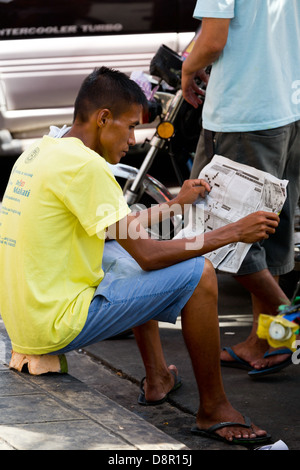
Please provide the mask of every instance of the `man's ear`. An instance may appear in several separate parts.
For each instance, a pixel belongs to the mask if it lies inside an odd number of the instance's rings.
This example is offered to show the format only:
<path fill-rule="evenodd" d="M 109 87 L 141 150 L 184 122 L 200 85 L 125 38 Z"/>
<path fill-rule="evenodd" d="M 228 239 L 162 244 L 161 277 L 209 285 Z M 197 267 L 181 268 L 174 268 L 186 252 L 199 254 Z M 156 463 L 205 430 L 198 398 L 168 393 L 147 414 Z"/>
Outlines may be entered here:
<path fill-rule="evenodd" d="M 112 118 L 112 114 L 110 110 L 105 108 L 106 109 L 102 109 L 98 112 L 97 119 L 97 124 L 100 128 L 105 126 L 108 120 Z"/>

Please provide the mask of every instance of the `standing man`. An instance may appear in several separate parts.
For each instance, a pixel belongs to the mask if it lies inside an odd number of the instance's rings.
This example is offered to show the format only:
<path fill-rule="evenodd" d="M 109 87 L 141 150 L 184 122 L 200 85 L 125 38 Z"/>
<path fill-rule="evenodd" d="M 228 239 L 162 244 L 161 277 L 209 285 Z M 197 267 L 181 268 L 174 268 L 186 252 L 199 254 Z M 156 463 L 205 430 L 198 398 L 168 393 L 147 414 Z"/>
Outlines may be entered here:
<path fill-rule="evenodd" d="M 256 336 L 258 315 L 262 313 L 274 315 L 279 305 L 289 301 L 278 285 L 278 277 L 294 269 L 294 213 L 299 198 L 300 168 L 299 160 L 300 150 L 300 2 L 295 0 L 197 0 L 194 16 L 202 21 L 202 29 L 194 48 L 183 65 L 182 88 L 185 99 L 197 108 L 200 101 L 199 90 L 194 80 L 198 75 L 208 83 L 203 113 L 203 131 L 200 137 L 191 176 L 195 178 L 215 153 L 270 173 L 279 178 L 289 180 L 287 200 L 280 215 L 281 222 L 276 234 L 262 244 L 254 244 L 236 276 L 237 280 L 250 291 L 253 305 L 253 329 L 247 340 L 231 349 L 227 348 L 221 354 L 222 364 L 252 369 L 249 374 L 258 376 L 273 372 L 291 364 L 291 352 L 287 350 L 268 350 L 268 345 Z M 212 64 L 210 78 L 205 73 L 205 68 Z"/>

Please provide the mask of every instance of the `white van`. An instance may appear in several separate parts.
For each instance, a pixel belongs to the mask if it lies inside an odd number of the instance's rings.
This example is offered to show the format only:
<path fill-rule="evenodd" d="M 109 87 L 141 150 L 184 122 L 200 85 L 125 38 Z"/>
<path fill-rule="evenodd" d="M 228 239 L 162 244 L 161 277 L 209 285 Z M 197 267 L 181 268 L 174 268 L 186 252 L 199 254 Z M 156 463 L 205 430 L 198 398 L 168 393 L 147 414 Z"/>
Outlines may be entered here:
<path fill-rule="evenodd" d="M 180 52 L 192 38 L 199 23 L 192 16 L 196 0 L 72 0 L 0 0 L 0 157 L 19 154 L 25 139 L 35 138 L 47 132 L 50 125 L 70 124 L 73 116 L 73 104 L 82 79 L 96 67 L 103 65 L 115 68 L 129 74 L 135 70 L 149 71 L 149 62 L 161 44 L 165 44 L 174 50 Z"/>

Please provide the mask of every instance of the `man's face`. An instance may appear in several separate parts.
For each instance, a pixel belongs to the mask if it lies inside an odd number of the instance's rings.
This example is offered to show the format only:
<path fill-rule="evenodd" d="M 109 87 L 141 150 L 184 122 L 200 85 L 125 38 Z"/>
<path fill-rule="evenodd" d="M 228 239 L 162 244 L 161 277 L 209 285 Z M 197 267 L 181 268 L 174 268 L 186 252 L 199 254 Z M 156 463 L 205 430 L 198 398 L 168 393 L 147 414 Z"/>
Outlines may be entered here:
<path fill-rule="evenodd" d="M 142 111 L 142 105 L 134 104 L 128 107 L 127 110 L 115 118 L 110 113 L 106 118 L 99 128 L 98 140 L 97 144 L 98 148 L 96 150 L 108 163 L 115 164 L 119 163 L 122 157 L 124 157 L 128 151 L 130 146 L 135 145 L 135 136 L 134 134 L 135 128 L 140 122 Z"/>

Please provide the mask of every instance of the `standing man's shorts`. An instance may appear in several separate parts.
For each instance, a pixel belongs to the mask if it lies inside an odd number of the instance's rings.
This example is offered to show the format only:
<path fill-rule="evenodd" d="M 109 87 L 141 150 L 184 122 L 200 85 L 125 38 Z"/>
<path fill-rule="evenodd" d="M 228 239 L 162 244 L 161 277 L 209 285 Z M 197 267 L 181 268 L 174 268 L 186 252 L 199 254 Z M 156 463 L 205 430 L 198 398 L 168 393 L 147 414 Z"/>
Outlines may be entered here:
<path fill-rule="evenodd" d="M 281 179 L 289 180 L 287 191 L 287 199 L 280 214 L 280 223 L 275 233 L 262 242 L 253 244 L 246 257 L 237 275 L 251 274 L 267 268 L 274 275 L 286 274 L 294 269 L 294 220 L 296 207 L 299 200 L 300 178 L 300 120 L 282 127 L 262 131 L 227 133 L 218 132 L 214 134 L 213 145 L 213 154 L 206 155 L 204 131 L 200 137 L 190 178 L 197 178 L 201 169 L 208 163 L 214 154 L 218 154 L 240 163 L 248 165 L 269 173 Z"/>
<path fill-rule="evenodd" d="M 163 269 L 147 272 L 142 270 L 135 260 L 115 241 L 106 242 L 103 258 L 103 268 L 105 276 L 96 291 L 90 306 L 85 326 L 79 335 L 66 347 L 54 353 L 56 354 L 68 352 L 109 338 L 148 321 L 153 320 L 164 322 L 175 323 L 179 314 L 193 293 L 201 278 L 205 260 L 202 256 Z"/>

